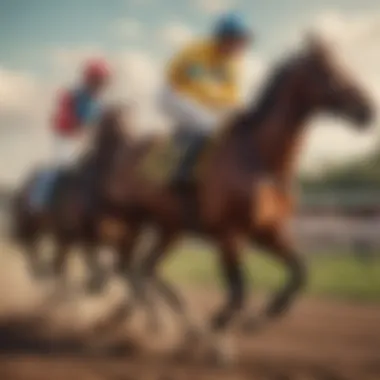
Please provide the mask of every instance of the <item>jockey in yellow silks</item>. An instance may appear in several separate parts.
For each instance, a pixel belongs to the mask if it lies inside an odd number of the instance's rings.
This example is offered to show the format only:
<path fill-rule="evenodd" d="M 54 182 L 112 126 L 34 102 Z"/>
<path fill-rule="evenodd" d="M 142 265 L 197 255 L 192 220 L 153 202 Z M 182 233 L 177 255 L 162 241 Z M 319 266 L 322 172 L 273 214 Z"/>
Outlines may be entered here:
<path fill-rule="evenodd" d="M 160 102 L 165 112 L 177 122 L 177 130 L 182 137 L 180 140 L 187 142 L 184 147 L 187 151 L 184 157 L 183 162 L 179 171 L 177 180 L 187 182 L 194 161 L 204 146 L 206 139 L 214 130 L 222 116 L 240 106 L 241 102 L 239 87 L 239 72 L 241 68 L 242 57 L 251 39 L 250 29 L 245 23 L 242 17 L 234 13 L 222 16 L 217 22 L 211 39 L 193 43 L 186 47 L 168 63 L 166 86 L 162 92 Z"/>

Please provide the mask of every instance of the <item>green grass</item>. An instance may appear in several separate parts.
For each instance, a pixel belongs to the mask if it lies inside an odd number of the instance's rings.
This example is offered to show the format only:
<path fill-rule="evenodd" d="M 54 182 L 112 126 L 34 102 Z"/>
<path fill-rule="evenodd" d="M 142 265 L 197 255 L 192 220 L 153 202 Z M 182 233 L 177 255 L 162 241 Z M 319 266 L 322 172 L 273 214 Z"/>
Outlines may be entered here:
<path fill-rule="evenodd" d="M 306 290 L 306 294 L 334 298 L 380 302 L 380 255 L 368 262 L 359 261 L 351 255 L 345 254 L 332 254 L 325 253 L 306 258 L 308 262 L 309 274 L 309 282 Z M 189 285 L 212 286 L 220 285 L 222 281 L 220 273 L 217 253 L 201 246 L 197 247 L 187 246 L 172 253 L 172 257 L 165 263 L 164 269 L 170 279 L 178 283 Z M 286 278 L 286 274 L 281 266 L 265 254 L 257 253 L 251 254 L 247 251 L 242 257 L 244 264 L 246 278 L 251 287 L 264 291 L 273 290 L 280 286 Z"/>

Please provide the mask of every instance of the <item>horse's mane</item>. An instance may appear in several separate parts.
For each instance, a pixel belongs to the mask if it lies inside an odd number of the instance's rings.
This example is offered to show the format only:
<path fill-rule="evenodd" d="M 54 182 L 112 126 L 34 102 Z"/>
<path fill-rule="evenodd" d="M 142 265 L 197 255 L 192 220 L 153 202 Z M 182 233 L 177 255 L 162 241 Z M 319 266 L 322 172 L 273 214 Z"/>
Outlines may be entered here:
<path fill-rule="evenodd" d="M 259 127 L 267 116 L 271 113 L 273 108 L 277 103 L 278 97 L 282 88 L 283 84 L 292 68 L 294 67 L 294 63 L 299 60 L 299 55 L 293 56 L 277 63 L 272 70 L 270 76 L 264 83 L 262 87 L 259 91 L 259 99 L 251 102 L 247 109 L 243 111 L 240 115 L 238 115 L 234 129 L 237 133 L 241 133 L 245 134 L 245 132 L 250 131 Z"/>

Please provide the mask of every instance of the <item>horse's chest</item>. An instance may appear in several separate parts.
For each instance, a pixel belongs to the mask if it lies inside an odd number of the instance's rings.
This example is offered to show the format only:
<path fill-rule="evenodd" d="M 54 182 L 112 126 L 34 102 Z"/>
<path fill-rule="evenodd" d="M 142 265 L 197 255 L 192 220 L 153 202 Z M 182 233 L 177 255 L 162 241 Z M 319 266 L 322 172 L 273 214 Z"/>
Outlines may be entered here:
<path fill-rule="evenodd" d="M 292 211 L 292 200 L 290 194 L 289 194 L 275 184 L 270 182 L 263 181 L 255 185 L 252 191 L 251 201 L 250 204 L 251 220 L 254 225 L 258 227 L 277 224 L 281 223 L 289 217 Z"/>
<path fill-rule="evenodd" d="M 265 179 L 253 178 L 249 181 L 245 182 L 241 182 L 240 186 L 231 187 L 225 199 L 225 204 L 224 208 L 229 218 L 239 221 L 243 225 L 249 228 L 271 224 L 277 224 L 288 218 L 292 210 L 292 200 L 289 194 L 273 182 Z"/>

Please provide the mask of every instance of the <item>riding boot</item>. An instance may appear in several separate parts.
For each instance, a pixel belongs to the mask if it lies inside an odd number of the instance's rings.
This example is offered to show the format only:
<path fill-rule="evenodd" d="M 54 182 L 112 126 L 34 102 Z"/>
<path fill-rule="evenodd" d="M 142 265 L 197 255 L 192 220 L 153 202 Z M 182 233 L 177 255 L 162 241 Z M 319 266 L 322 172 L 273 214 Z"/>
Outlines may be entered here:
<path fill-rule="evenodd" d="M 202 134 L 197 134 L 192 136 L 190 140 L 187 144 L 187 148 L 174 181 L 177 184 L 186 186 L 190 185 L 193 181 L 193 172 L 194 165 L 197 159 L 202 152 L 206 144 L 207 140 L 206 136 Z"/>

